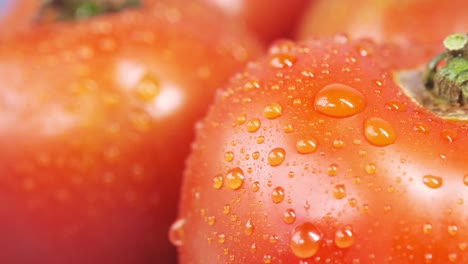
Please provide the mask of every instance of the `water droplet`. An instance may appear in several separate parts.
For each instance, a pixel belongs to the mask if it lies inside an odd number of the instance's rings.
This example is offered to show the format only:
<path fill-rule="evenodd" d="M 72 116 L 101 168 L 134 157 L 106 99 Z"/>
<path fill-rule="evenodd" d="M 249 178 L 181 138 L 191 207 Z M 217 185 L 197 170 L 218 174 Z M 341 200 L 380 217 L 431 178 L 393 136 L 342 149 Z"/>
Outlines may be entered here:
<path fill-rule="evenodd" d="M 449 235 L 453 236 L 457 235 L 458 231 L 458 226 L 453 224 L 448 226 L 448 231 Z"/>
<path fill-rule="evenodd" d="M 336 176 L 338 173 L 338 165 L 336 164 L 332 164 L 328 166 L 327 170 L 327 174 L 330 176 Z"/>
<path fill-rule="evenodd" d="M 424 234 L 428 235 L 432 233 L 433 229 L 432 225 L 428 223 L 427 223 L 423 225 L 423 230 Z"/>
<path fill-rule="evenodd" d="M 252 184 L 252 189 L 254 192 L 258 192 L 260 188 L 260 183 L 257 181 Z"/>
<path fill-rule="evenodd" d="M 225 178 L 226 185 L 230 188 L 234 190 L 236 190 L 240 188 L 243 185 L 244 181 L 244 173 L 241 168 L 237 167 L 236 167 L 231 170 L 228 173 Z"/>
<path fill-rule="evenodd" d="M 468 173 L 464 175 L 463 179 L 464 185 L 467 185 L 468 187 Z"/>
<path fill-rule="evenodd" d="M 182 218 L 175 221 L 171 226 L 169 232 L 169 239 L 172 244 L 177 247 L 184 245 L 185 229 L 186 220 Z"/>
<path fill-rule="evenodd" d="M 339 229 L 335 232 L 335 239 L 334 237 L 335 244 L 338 248 L 342 248 L 342 249 L 351 247 L 355 242 L 355 235 L 352 230 L 349 226 Z"/>
<path fill-rule="evenodd" d="M 370 118 L 366 120 L 364 126 L 365 136 L 369 143 L 373 144 L 373 145 L 382 147 L 392 144 L 396 141 L 396 133 L 394 129 L 390 123 L 382 119 L 373 117 L 375 118 Z"/>
<path fill-rule="evenodd" d="M 454 142 L 457 139 L 458 135 L 458 131 L 455 129 L 444 129 L 440 134 L 441 138 L 446 141 L 450 143 Z"/>
<path fill-rule="evenodd" d="M 298 226 L 293 230 L 290 242 L 290 246 L 292 251 L 294 255 L 300 258 L 309 258 L 313 256 L 317 253 L 320 248 L 321 239 L 321 232 L 311 223 L 307 222 L 303 224 Z"/>
<path fill-rule="evenodd" d="M 357 90 L 349 86 L 337 83 L 326 86 L 317 92 L 314 103 L 316 111 L 328 116 L 341 118 L 348 117 L 355 115 L 361 112 L 365 109 L 366 105 L 366 101 L 363 94 Z"/>
<path fill-rule="evenodd" d="M 244 90 L 246 91 L 250 91 L 255 89 L 259 89 L 261 87 L 260 85 L 260 81 L 256 80 L 251 80 L 247 82 L 246 82 L 244 86 Z"/>
<path fill-rule="evenodd" d="M 399 112 L 405 112 L 406 110 L 406 106 L 403 102 L 397 101 L 390 101 L 385 104 L 386 108 L 392 111 Z"/>
<path fill-rule="evenodd" d="M 213 226 L 215 224 L 216 220 L 215 216 L 209 216 L 208 218 L 207 216 L 207 221 L 209 225 Z"/>
<path fill-rule="evenodd" d="M 317 141 L 315 138 L 311 137 L 297 141 L 296 148 L 299 154 L 307 154 L 315 152 L 317 148 Z"/>
<path fill-rule="evenodd" d="M 253 253 L 255 253 L 257 251 L 257 247 L 256 243 L 253 243 L 250 248 L 250 252 Z"/>
<path fill-rule="evenodd" d="M 414 131 L 425 134 L 429 132 L 429 130 L 428 126 L 422 123 L 418 123 L 414 125 L 413 128 Z"/>
<path fill-rule="evenodd" d="M 284 161 L 285 157 L 285 150 L 282 148 L 275 148 L 271 150 L 268 155 L 268 163 L 272 166 L 277 166 L 281 164 Z"/>
<path fill-rule="evenodd" d="M 268 255 L 264 255 L 263 258 L 263 262 L 266 263 L 271 263 L 272 261 L 272 256 L 267 254 Z"/>
<path fill-rule="evenodd" d="M 284 189 L 281 187 L 277 187 L 273 190 L 272 195 L 272 201 L 275 203 L 280 203 L 284 200 L 285 196 Z"/>
<path fill-rule="evenodd" d="M 342 140 L 338 139 L 337 139 L 333 141 L 333 146 L 336 148 L 342 148 L 344 146 L 344 142 Z"/>
<path fill-rule="evenodd" d="M 234 159 L 234 153 L 231 151 L 227 151 L 224 155 L 224 159 L 225 161 L 230 162 Z"/>
<path fill-rule="evenodd" d="M 249 218 L 245 225 L 245 234 L 249 236 L 253 234 L 255 230 L 255 227 L 251 219 Z"/>
<path fill-rule="evenodd" d="M 377 170 L 377 168 L 375 164 L 371 163 L 370 163 L 366 165 L 365 169 L 366 173 L 371 175 L 376 174 Z"/>
<path fill-rule="evenodd" d="M 213 187 L 216 189 L 220 189 L 222 187 L 223 183 L 223 177 L 220 175 L 218 175 L 213 178 Z"/>
<path fill-rule="evenodd" d="M 259 136 L 257 139 L 257 144 L 261 144 L 264 143 L 265 139 L 265 137 L 263 136 Z"/>
<path fill-rule="evenodd" d="M 294 223 L 296 219 L 296 215 L 295 210 L 291 209 L 287 209 L 284 213 L 283 215 L 283 219 L 284 223 L 289 224 L 290 224 Z"/>
<path fill-rule="evenodd" d="M 161 89 L 159 81 L 153 76 L 149 74 L 147 74 L 142 77 L 138 83 L 136 88 L 135 91 L 139 99 L 146 102 L 150 102 L 153 101 L 158 94 L 159 94 Z"/>
<path fill-rule="evenodd" d="M 441 187 L 443 183 L 443 179 L 441 177 L 430 175 L 426 175 L 424 176 L 423 177 L 423 183 L 430 188 L 435 189 L 439 188 Z"/>
<path fill-rule="evenodd" d="M 341 184 L 335 186 L 332 192 L 334 197 L 337 199 L 342 199 L 346 197 L 347 193 L 346 194 L 346 189 L 345 185 Z"/>
<path fill-rule="evenodd" d="M 247 131 L 251 133 L 255 132 L 260 128 L 261 124 L 261 123 L 260 119 L 256 118 L 249 120 L 246 125 Z"/>
<path fill-rule="evenodd" d="M 297 59 L 293 54 L 285 53 L 275 53 L 277 54 L 272 54 L 272 56 L 270 58 L 270 66 L 273 68 L 279 69 L 293 66 Z"/>
<path fill-rule="evenodd" d="M 229 214 L 231 209 L 230 210 L 230 205 L 229 204 L 225 204 L 223 207 L 223 213 L 225 214 Z"/>
<path fill-rule="evenodd" d="M 218 236 L 218 242 L 222 244 L 225 242 L 225 238 L 226 238 L 224 233 L 219 233 Z"/>
<path fill-rule="evenodd" d="M 282 107 L 280 104 L 276 103 L 274 103 L 267 105 L 264 109 L 263 114 L 266 118 L 271 119 L 277 118 L 277 117 L 281 116 L 282 112 Z"/>

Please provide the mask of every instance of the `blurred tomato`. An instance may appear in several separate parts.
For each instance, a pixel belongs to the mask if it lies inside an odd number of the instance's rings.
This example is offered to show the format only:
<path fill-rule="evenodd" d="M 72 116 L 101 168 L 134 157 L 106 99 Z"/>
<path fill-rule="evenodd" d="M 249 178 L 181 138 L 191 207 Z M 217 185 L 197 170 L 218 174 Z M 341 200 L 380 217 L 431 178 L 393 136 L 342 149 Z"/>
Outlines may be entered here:
<path fill-rule="evenodd" d="M 37 16 L 40 8 L 41 0 L 2 0 L 0 3 L 0 37 L 19 31 L 23 30 L 29 27 Z"/>
<path fill-rule="evenodd" d="M 39 25 L 32 30 L 0 41 L 0 185 L 0 263 L 36 264 L 89 263 L 175 263 L 175 252 L 167 239 L 167 231 L 176 214 L 182 170 L 192 137 L 195 121 L 202 116 L 210 103 L 215 89 L 223 84 L 231 74 L 261 52 L 259 45 L 241 30 L 214 10 L 184 1 L 164 1 L 145 11 L 131 10 L 78 22 Z"/>

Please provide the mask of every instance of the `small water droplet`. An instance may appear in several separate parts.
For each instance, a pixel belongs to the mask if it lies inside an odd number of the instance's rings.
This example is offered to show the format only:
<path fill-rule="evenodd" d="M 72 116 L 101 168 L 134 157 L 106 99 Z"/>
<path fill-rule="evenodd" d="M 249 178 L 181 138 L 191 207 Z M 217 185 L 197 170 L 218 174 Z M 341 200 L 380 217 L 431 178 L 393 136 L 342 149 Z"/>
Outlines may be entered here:
<path fill-rule="evenodd" d="M 340 118 L 349 117 L 357 114 L 361 112 L 365 109 L 366 105 L 366 101 L 364 95 L 357 90 L 349 86 L 337 83 L 326 86 L 317 92 L 314 103 L 316 111 L 323 114 L 328 116 Z"/>
<path fill-rule="evenodd" d="M 272 201 L 275 203 L 280 203 L 284 200 L 285 196 L 284 189 L 281 187 L 277 187 L 273 190 L 272 195 Z"/>
<path fill-rule="evenodd" d="M 265 137 L 263 136 L 259 136 L 257 139 L 257 144 L 263 144 L 265 140 Z"/>
<path fill-rule="evenodd" d="M 260 86 L 260 81 L 256 80 L 251 80 L 247 82 L 244 85 L 244 89 L 245 91 L 249 91 L 253 90 L 258 89 L 262 86 Z"/>
<path fill-rule="evenodd" d="M 230 188 L 234 190 L 236 190 L 240 188 L 243 185 L 244 181 L 244 173 L 241 168 L 237 167 L 236 167 L 231 170 L 228 173 L 225 178 L 226 185 Z"/>
<path fill-rule="evenodd" d="M 339 229 L 335 232 L 335 236 L 334 240 L 335 244 L 338 248 L 342 248 L 342 249 L 351 247 L 355 242 L 355 235 L 352 230 L 351 227 L 348 226 L 343 228 Z"/>
<path fill-rule="evenodd" d="M 428 126 L 422 123 L 418 123 L 414 125 L 413 128 L 414 131 L 425 134 L 429 132 L 429 130 Z"/>
<path fill-rule="evenodd" d="M 257 181 L 253 183 L 252 186 L 252 191 L 257 192 L 259 191 L 260 187 L 260 183 Z"/>
<path fill-rule="evenodd" d="M 283 215 L 283 219 L 284 223 L 289 224 L 290 224 L 294 223 L 296 219 L 296 215 L 295 210 L 291 209 L 287 209 L 284 213 Z"/>
<path fill-rule="evenodd" d="M 182 218 L 177 220 L 171 225 L 169 232 L 169 239 L 172 244 L 177 247 L 184 245 L 185 231 L 184 227 L 185 229 L 186 220 Z"/>
<path fill-rule="evenodd" d="M 444 129 L 440 134 L 441 138 L 446 141 L 450 143 L 452 143 L 457 139 L 458 135 L 458 131 L 455 129 Z"/>
<path fill-rule="evenodd" d="M 225 152 L 224 156 L 224 160 L 228 162 L 231 162 L 234 158 L 234 153 L 232 151 L 228 151 L 226 152 Z"/>
<path fill-rule="evenodd" d="M 377 168 L 375 164 L 371 163 L 370 163 L 366 165 L 365 169 L 366 173 L 371 175 L 376 174 L 377 170 Z"/>
<path fill-rule="evenodd" d="M 136 88 L 135 91 L 139 99 L 146 102 L 150 102 L 154 100 L 157 95 L 159 94 L 161 89 L 159 81 L 153 76 L 151 74 L 147 74 L 142 77 L 138 83 Z"/>
<path fill-rule="evenodd" d="M 225 214 L 229 214 L 231 209 L 230 210 L 230 205 L 229 204 L 225 204 L 223 207 L 223 213 Z"/>
<path fill-rule="evenodd" d="M 223 185 L 223 177 L 220 175 L 218 175 L 213 178 L 213 187 L 216 189 L 220 189 Z"/>
<path fill-rule="evenodd" d="M 341 199 L 345 198 L 347 194 L 345 185 L 341 184 L 339 184 L 335 186 L 332 192 L 334 197 L 337 199 Z"/>
<path fill-rule="evenodd" d="M 302 139 L 297 142 L 296 144 L 296 148 L 299 154 L 309 154 L 315 152 L 317 148 L 317 141 L 315 138 L 311 137 L 303 139 Z"/>
<path fill-rule="evenodd" d="M 268 105 L 264 108 L 263 113 L 264 117 L 265 117 L 269 119 L 273 119 L 278 117 L 282 115 L 282 106 L 279 104 L 277 103 L 273 103 Z"/>
<path fill-rule="evenodd" d="M 397 101 L 390 101 L 385 104 L 386 108 L 392 111 L 399 112 L 405 112 L 406 110 L 406 106 L 403 102 Z"/>
<path fill-rule="evenodd" d="M 364 124 L 364 128 L 365 136 L 369 143 L 373 145 L 382 147 L 392 144 L 396 141 L 396 133 L 392 125 L 388 122 L 382 119 L 374 117 L 375 118 L 370 118 L 366 120 Z"/>
<path fill-rule="evenodd" d="M 338 139 L 337 139 L 333 141 L 333 146 L 336 148 L 342 148 L 344 146 L 344 142 L 342 140 Z"/>
<path fill-rule="evenodd" d="M 215 224 L 216 220 L 215 216 L 209 216 L 208 218 L 207 216 L 207 221 L 209 225 L 213 226 Z"/>
<path fill-rule="evenodd" d="M 435 189 L 439 188 L 441 187 L 443 183 L 443 179 L 441 177 L 430 175 L 426 175 L 424 176 L 423 177 L 423 183 L 430 188 Z"/>
<path fill-rule="evenodd" d="M 327 174 L 330 176 L 336 176 L 338 173 L 338 165 L 336 164 L 332 164 L 328 166 L 327 170 Z"/>
<path fill-rule="evenodd" d="M 428 223 L 427 223 L 423 225 L 423 230 L 424 234 L 428 235 L 432 233 L 433 229 L 432 225 Z"/>
<path fill-rule="evenodd" d="M 260 119 L 256 118 L 249 120 L 246 125 L 247 131 L 251 133 L 255 132 L 260 128 L 261 124 L 261 123 Z"/>
<path fill-rule="evenodd" d="M 458 231 L 458 226 L 453 224 L 451 225 L 449 225 L 447 230 L 448 230 L 449 235 L 453 236 L 457 235 Z"/>
<path fill-rule="evenodd" d="M 276 166 L 280 165 L 284 161 L 285 157 L 286 154 L 284 149 L 282 148 L 273 148 L 268 154 L 268 163 L 272 166 Z"/>
<path fill-rule="evenodd" d="M 270 66 L 273 68 L 279 69 L 283 68 L 292 67 L 296 61 L 297 59 L 297 57 L 292 54 L 288 53 L 275 53 L 277 54 L 272 54 L 270 58 Z"/>
<path fill-rule="evenodd" d="M 263 262 L 268 264 L 269 263 L 273 262 L 272 261 L 272 256 L 267 254 L 263 256 Z"/>
<path fill-rule="evenodd" d="M 321 239 L 322 241 L 321 232 L 311 223 L 307 222 L 303 224 L 296 227 L 293 231 L 291 237 L 290 243 L 290 247 L 293 253 L 296 257 L 303 258 L 309 258 L 315 255 L 319 251 L 320 247 Z"/>
<path fill-rule="evenodd" d="M 218 242 L 222 244 L 224 243 L 226 238 L 224 233 L 219 233 L 218 236 Z"/>
<path fill-rule="evenodd" d="M 244 228 L 245 234 L 249 236 L 253 234 L 255 230 L 255 227 L 253 223 L 251 218 L 249 218 L 245 225 L 245 230 Z"/>

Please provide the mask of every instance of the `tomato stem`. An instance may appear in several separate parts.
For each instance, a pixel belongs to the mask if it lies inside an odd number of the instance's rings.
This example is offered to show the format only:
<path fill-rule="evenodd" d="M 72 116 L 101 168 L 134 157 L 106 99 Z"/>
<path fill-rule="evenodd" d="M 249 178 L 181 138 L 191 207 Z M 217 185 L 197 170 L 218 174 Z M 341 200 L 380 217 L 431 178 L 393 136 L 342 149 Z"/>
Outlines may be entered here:
<path fill-rule="evenodd" d="M 449 105 L 456 106 L 456 105 L 463 106 L 468 104 L 468 34 L 456 33 L 447 37 L 443 43 L 446 50 L 445 52 L 440 54 L 430 61 L 423 76 L 423 78 L 426 89 L 431 90 L 435 96 L 446 101 Z M 444 61 L 444 66 L 439 66 L 443 63 Z"/>

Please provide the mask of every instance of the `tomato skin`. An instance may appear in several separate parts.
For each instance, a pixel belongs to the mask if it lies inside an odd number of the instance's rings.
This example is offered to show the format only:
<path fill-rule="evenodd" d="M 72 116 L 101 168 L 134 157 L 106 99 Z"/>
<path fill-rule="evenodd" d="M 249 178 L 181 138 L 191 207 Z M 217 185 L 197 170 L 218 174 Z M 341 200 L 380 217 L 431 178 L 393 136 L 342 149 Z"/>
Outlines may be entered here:
<path fill-rule="evenodd" d="M 465 250 L 468 226 L 465 201 L 468 197 L 464 180 L 468 174 L 466 151 L 468 144 L 468 122 L 443 120 L 414 103 L 394 81 L 392 73 L 382 67 L 380 62 L 386 59 L 379 47 L 364 41 L 349 41 L 340 35 L 330 39 L 310 40 L 300 43 L 280 42 L 273 46 L 268 55 L 237 76 L 219 96 L 197 131 L 197 135 L 185 173 L 179 218 L 184 224 L 172 230 L 173 240 L 180 243 L 179 252 L 181 263 L 222 263 L 232 261 L 239 263 L 427 263 L 466 263 L 468 256 Z M 342 94 L 343 88 L 348 92 L 340 99 L 349 103 L 336 113 L 336 105 L 330 104 L 323 109 L 317 108 L 325 99 L 336 100 L 326 94 Z M 362 52 L 365 47 L 375 52 Z M 446 137 L 452 135 L 453 143 Z"/>
<path fill-rule="evenodd" d="M 18 31 L 22 31 L 28 28 L 32 25 L 34 20 L 37 16 L 39 12 L 40 6 L 40 0 L 6 0 L 0 3 L 0 37 L 3 37 L 9 35 Z"/>
<path fill-rule="evenodd" d="M 468 27 L 468 21 L 464 18 L 464 14 L 468 7 L 468 3 L 463 0 L 458 0 L 447 2 L 432 0 L 390 1 L 376 1 L 370 0 L 348 1 L 332 0 L 330 1 L 316 1 L 309 6 L 299 27 L 298 34 L 300 40 L 309 36 L 328 36 L 340 32 L 345 32 L 353 38 L 370 38 L 381 43 L 388 42 L 406 45 L 431 45 L 439 47 L 442 40 L 449 34 L 456 32 L 465 32 Z"/>
<path fill-rule="evenodd" d="M 224 83 L 233 72 L 241 68 L 247 60 L 263 52 L 259 44 L 230 21 L 221 19 L 222 15 L 201 6 L 180 1 L 160 2 L 154 9 L 132 10 L 79 22 L 39 25 L 32 30 L 0 41 L 0 172 L 0 233 L 4 234 L 0 239 L 0 246 L 5 249 L 0 252 L 0 263 L 136 263 L 175 262 L 175 251 L 167 239 L 167 231 L 176 214 L 184 158 L 188 153 L 195 123 L 205 112 L 216 88 Z"/>

